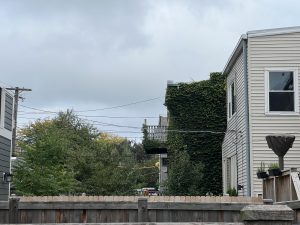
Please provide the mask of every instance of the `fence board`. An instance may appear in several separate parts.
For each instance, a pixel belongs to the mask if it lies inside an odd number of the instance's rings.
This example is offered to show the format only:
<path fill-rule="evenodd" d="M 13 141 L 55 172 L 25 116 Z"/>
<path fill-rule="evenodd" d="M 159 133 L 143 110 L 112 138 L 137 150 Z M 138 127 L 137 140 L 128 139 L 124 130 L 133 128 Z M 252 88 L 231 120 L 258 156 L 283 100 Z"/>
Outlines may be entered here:
<path fill-rule="evenodd" d="M 21 197 L 18 206 L 18 213 L 19 217 L 18 222 L 23 224 L 34 223 L 111 223 L 138 222 L 138 196 L 79 196 L 47 196 L 43 197 Z M 154 197 L 146 197 L 149 201 L 147 204 L 149 222 L 207 222 L 211 221 L 216 222 L 233 222 L 240 221 L 240 210 L 245 206 L 249 204 L 262 204 L 262 200 L 258 201 L 258 198 L 207 197 L 193 196 L 158 196 Z M 0 202 L 0 223 L 9 223 L 8 213 L 9 211 L 8 202 Z"/>

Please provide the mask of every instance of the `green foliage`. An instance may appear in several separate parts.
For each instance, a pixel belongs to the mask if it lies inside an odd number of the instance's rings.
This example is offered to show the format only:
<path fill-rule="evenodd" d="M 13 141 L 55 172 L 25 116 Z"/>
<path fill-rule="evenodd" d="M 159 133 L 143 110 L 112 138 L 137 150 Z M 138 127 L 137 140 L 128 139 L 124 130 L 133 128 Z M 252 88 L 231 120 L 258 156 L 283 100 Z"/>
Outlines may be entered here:
<path fill-rule="evenodd" d="M 234 188 L 230 188 L 227 190 L 227 194 L 230 196 L 238 196 L 238 194 L 237 190 L 233 187 Z"/>
<path fill-rule="evenodd" d="M 188 191 L 184 194 L 193 194 L 206 195 L 207 193 L 218 195 L 222 193 L 222 167 L 221 148 L 222 142 L 226 128 L 226 94 L 224 86 L 225 84 L 225 76 L 219 73 L 211 73 L 209 80 L 187 84 L 183 83 L 179 84 L 179 87 L 168 87 L 166 95 L 165 104 L 168 109 L 170 117 L 169 130 L 196 131 L 215 131 L 213 132 L 168 132 L 168 156 L 170 164 L 167 172 L 174 175 L 169 176 L 168 187 L 170 193 L 175 194 L 181 193 L 180 187 L 171 184 L 175 183 L 176 174 L 180 175 L 179 170 L 178 160 L 186 154 L 190 157 L 183 159 L 189 165 L 198 165 L 194 167 L 190 167 L 190 173 L 197 176 L 197 183 L 187 178 L 184 185 Z M 182 170 L 185 171 L 184 163 L 181 162 Z M 197 187 L 195 192 L 195 188 L 191 187 Z M 199 169 L 201 164 L 201 170 Z"/>
<path fill-rule="evenodd" d="M 270 165 L 269 163 L 268 169 L 270 170 L 275 169 L 279 169 L 279 167 L 278 163 L 271 163 Z"/>
<path fill-rule="evenodd" d="M 65 193 L 74 192 L 76 186 L 78 182 L 74 178 L 74 173 L 72 168 L 64 166 L 67 160 L 66 154 L 68 150 L 68 140 L 62 137 L 63 133 L 54 126 L 54 121 L 46 121 L 44 122 L 38 121 L 26 129 L 22 130 L 19 145 L 23 148 L 23 153 L 21 159 L 18 164 L 14 169 L 14 180 L 13 185 L 17 188 L 18 192 L 16 193 L 23 195 L 56 195 L 60 193 Z"/>
<path fill-rule="evenodd" d="M 258 166 L 257 173 L 263 172 L 267 171 L 265 169 L 265 164 L 266 163 L 262 162 L 261 161 L 260 166 L 259 168 Z"/>
<path fill-rule="evenodd" d="M 182 196 L 193 195 L 199 195 L 203 192 L 202 188 L 201 181 L 203 177 L 203 167 L 201 163 L 191 162 L 190 157 L 186 151 L 179 151 L 175 157 L 175 161 L 169 167 L 172 168 L 168 174 L 168 179 L 167 183 L 169 194 L 173 195 L 174 194 Z"/>
<path fill-rule="evenodd" d="M 19 161 L 13 170 L 14 176 L 13 185 L 18 195 L 52 195 L 86 193 L 90 195 L 133 195 L 135 189 L 143 185 L 153 185 L 157 184 L 158 176 L 158 169 L 154 167 L 155 162 L 154 159 L 145 154 L 141 144 L 132 144 L 125 139 L 108 135 L 103 133 L 99 134 L 96 129 L 79 118 L 71 110 L 65 113 L 61 113 L 55 118 L 51 120 L 37 121 L 19 131 L 19 144 L 23 151 L 19 157 Z"/>

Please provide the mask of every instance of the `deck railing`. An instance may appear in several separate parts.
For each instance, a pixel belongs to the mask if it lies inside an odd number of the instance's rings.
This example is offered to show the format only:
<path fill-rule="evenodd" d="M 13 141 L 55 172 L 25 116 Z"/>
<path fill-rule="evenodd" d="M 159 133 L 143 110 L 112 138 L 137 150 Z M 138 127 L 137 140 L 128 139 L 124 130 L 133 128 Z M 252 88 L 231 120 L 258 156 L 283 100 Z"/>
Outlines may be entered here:
<path fill-rule="evenodd" d="M 151 140 L 155 140 L 163 143 L 166 142 L 167 138 L 167 126 L 156 126 L 148 125 L 147 127 L 148 139 Z"/>

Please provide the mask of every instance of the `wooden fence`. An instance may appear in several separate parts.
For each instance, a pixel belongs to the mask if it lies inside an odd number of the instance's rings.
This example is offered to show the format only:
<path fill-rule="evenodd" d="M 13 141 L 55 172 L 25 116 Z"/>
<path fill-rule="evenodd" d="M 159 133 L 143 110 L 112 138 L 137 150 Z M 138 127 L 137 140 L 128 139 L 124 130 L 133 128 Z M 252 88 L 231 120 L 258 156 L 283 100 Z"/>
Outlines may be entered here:
<path fill-rule="evenodd" d="M 0 223 L 21 223 L 25 224 L 40 223 L 103 223 L 148 222 L 241 222 L 240 211 L 244 206 L 256 204 L 262 204 L 261 198 L 235 197 L 208 197 L 186 196 L 152 196 L 148 197 L 132 196 L 50 196 L 48 197 L 29 197 L 11 198 L 9 202 L 0 202 Z"/>
<path fill-rule="evenodd" d="M 258 204 L 262 203 L 262 199 L 259 197 L 244 197 L 238 196 L 240 197 L 220 196 L 31 196 L 27 197 L 18 197 L 20 200 L 20 202 L 137 202 L 139 198 L 144 198 L 148 200 L 148 202 L 170 202 L 203 203 L 251 203 Z"/>

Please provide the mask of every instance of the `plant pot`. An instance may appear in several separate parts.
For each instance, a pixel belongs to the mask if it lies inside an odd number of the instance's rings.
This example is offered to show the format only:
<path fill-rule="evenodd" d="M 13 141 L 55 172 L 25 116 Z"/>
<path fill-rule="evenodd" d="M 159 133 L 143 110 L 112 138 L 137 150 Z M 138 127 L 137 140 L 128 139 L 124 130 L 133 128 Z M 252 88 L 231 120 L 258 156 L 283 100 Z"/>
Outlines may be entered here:
<path fill-rule="evenodd" d="M 270 169 L 268 170 L 269 174 L 269 176 L 281 176 L 282 173 L 280 169 L 278 168 L 276 169 Z"/>
<path fill-rule="evenodd" d="M 265 172 L 257 172 L 257 178 L 259 179 L 263 179 L 268 177 L 269 175 Z"/>

